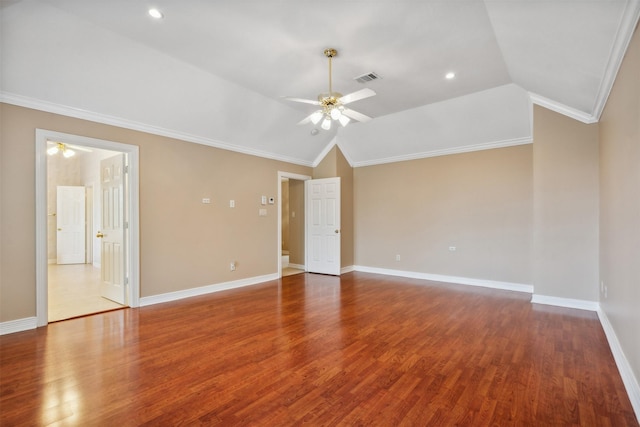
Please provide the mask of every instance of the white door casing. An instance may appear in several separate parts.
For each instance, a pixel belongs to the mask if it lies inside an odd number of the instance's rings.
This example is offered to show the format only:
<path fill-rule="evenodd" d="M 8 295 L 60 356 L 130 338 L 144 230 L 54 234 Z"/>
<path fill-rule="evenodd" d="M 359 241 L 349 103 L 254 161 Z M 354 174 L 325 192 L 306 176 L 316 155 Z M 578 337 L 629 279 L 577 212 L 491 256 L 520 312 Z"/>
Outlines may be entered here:
<path fill-rule="evenodd" d="M 56 219 L 56 246 L 57 264 L 80 264 L 85 263 L 86 259 L 85 252 L 85 187 L 79 186 L 57 186 Z"/>
<path fill-rule="evenodd" d="M 335 275 L 340 275 L 341 220 L 340 211 L 341 207 L 340 200 L 340 177 L 321 179 L 305 181 L 306 217 L 307 229 L 306 258 L 307 272 Z"/>
<path fill-rule="evenodd" d="M 36 219 L 35 223 L 36 245 L 36 313 L 35 326 L 40 327 L 48 324 L 48 287 L 47 272 L 48 268 L 47 247 L 47 141 L 56 141 L 100 149 L 125 153 L 127 157 L 127 173 L 125 197 L 126 201 L 125 205 L 127 222 L 126 263 L 128 272 L 127 299 L 127 305 L 131 307 L 138 307 L 140 303 L 140 242 L 139 223 L 140 219 L 139 208 L 139 146 L 76 135 L 38 128 L 35 133 L 35 171 Z M 101 195 L 95 194 L 96 199 Z"/>
<path fill-rule="evenodd" d="M 100 222 L 100 231 L 98 235 L 102 240 L 101 247 L 101 295 L 120 304 L 126 304 L 126 292 L 125 243 L 124 196 L 125 166 L 125 154 L 119 154 L 101 161 L 100 171 L 101 181 L 101 196 L 102 208 Z"/>

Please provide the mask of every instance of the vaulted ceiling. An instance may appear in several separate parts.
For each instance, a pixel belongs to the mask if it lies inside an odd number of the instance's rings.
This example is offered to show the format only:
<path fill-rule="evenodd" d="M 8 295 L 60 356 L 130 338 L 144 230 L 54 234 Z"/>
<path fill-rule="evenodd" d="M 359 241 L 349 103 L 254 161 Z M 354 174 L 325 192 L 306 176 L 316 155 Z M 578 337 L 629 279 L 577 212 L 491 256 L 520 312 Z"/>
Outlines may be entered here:
<path fill-rule="evenodd" d="M 531 101 L 587 123 L 597 122 L 640 14 L 640 0 L 484 0 L 322 0 L 249 0 L 227 1 L 203 0 L 4 0 L 0 2 L 2 68 L 0 95 L 2 101 L 305 165 L 315 165 L 335 142 L 354 166 L 526 143 L 531 142 Z M 333 62 L 333 88 L 344 94 L 368 87 L 378 95 L 349 105 L 374 120 L 313 133 L 314 124 L 296 125 L 317 107 L 286 101 L 284 95 L 312 99 L 328 89 L 328 66 L 323 50 L 331 46 L 339 51 Z M 362 84 L 353 78 L 374 71 L 380 79 Z M 163 12 L 164 18 L 156 21 L 146 13 L 151 5 Z M 447 72 L 455 72 L 455 79 L 445 79 Z"/>

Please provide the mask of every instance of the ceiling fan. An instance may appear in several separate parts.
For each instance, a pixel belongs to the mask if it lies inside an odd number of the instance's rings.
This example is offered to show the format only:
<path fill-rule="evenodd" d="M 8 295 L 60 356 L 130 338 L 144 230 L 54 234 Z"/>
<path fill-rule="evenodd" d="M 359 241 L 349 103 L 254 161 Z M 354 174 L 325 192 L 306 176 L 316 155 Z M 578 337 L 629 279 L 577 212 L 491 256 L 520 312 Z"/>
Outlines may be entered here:
<path fill-rule="evenodd" d="M 54 155 L 60 152 L 66 159 L 75 155 L 75 150 L 89 152 L 93 151 L 84 147 L 63 143 L 61 142 L 48 140 L 47 143 L 52 146 L 46 150 L 49 155 Z"/>
<path fill-rule="evenodd" d="M 339 121 L 342 126 L 346 126 L 352 119 L 362 123 L 371 120 L 371 118 L 361 113 L 345 107 L 347 104 L 376 95 L 375 91 L 367 88 L 345 95 L 338 92 L 334 92 L 332 88 L 332 58 L 338 55 L 336 49 L 330 48 L 324 50 L 324 54 L 329 60 L 329 92 L 318 95 L 318 100 L 313 100 L 290 97 L 283 97 L 290 101 L 305 103 L 320 106 L 321 108 L 300 121 L 297 125 L 302 125 L 311 122 L 315 125 L 322 121 L 321 127 L 326 130 L 330 130 L 332 121 Z"/>

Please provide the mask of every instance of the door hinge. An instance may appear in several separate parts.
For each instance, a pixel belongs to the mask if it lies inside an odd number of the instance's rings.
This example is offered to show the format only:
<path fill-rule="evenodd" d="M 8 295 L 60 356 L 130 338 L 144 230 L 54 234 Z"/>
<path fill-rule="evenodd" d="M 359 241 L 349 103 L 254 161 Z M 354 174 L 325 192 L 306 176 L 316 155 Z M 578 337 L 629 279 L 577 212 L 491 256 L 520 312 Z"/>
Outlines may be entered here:
<path fill-rule="evenodd" d="M 129 224 L 128 221 L 125 221 L 123 225 L 124 225 L 124 229 L 128 229 L 129 228 Z"/>
<path fill-rule="evenodd" d="M 124 284 L 127 285 L 129 284 L 129 279 L 130 278 L 126 277 L 124 279 Z"/>
<path fill-rule="evenodd" d="M 130 166 L 126 165 L 124 167 L 124 172 L 125 174 L 129 172 L 129 167 Z"/>

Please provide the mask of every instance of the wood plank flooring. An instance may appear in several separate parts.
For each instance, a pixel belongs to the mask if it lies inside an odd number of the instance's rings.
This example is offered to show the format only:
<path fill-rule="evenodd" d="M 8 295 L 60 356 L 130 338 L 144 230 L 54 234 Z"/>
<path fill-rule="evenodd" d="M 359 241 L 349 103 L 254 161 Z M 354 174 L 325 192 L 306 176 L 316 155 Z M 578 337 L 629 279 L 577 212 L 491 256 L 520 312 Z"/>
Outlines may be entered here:
<path fill-rule="evenodd" d="M 596 313 L 531 304 L 527 294 L 359 273 L 349 273 L 339 277 L 301 274 L 254 286 L 136 309 L 125 309 L 56 323 L 36 330 L 0 336 L 0 425 L 106 425 L 110 426 L 237 425 L 268 426 L 298 425 L 451 426 L 535 426 L 539 425 L 630 426 L 638 425 Z"/>

